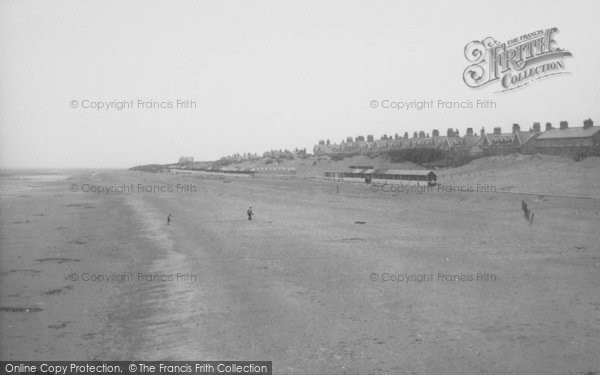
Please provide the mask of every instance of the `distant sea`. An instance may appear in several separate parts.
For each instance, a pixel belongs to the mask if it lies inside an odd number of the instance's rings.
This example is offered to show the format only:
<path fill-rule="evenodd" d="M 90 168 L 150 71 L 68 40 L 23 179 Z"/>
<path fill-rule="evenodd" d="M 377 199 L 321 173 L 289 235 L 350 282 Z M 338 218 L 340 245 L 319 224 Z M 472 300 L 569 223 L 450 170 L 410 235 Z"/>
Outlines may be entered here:
<path fill-rule="evenodd" d="M 0 169 L 0 194 L 5 195 L 17 194 L 40 187 L 43 183 L 63 180 L 81 172 L 84 170 L 50 169 Z"/>

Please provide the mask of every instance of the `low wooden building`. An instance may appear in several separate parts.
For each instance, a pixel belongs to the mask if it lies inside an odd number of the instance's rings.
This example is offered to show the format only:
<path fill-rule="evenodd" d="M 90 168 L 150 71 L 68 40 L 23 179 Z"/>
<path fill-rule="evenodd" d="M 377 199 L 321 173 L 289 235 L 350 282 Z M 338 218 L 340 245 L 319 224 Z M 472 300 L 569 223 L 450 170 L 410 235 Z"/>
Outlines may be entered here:
<path fill-rule="evenodd" d="M 366 183 L 387 184 L 418 185 L 426 185 L 433 186 L 437 184 L 437 176 L 432 170 L 409 170 L 387 169 L 359 168 L 355 168 L 347 171 L 339 172 L 335 172 L 329 171 L 324 173 L 325 178 L 336 181 Z"/>
<path fill-rule="evenodd" d="M 437 176 L 432 170 L 409 170 L 387 169 L 380 169 L 378 170 L 374 170 L 371 176 L 371 182 L 374 183 L 403 184 L 417 184 L 433 186 L 437 184 Z"/>

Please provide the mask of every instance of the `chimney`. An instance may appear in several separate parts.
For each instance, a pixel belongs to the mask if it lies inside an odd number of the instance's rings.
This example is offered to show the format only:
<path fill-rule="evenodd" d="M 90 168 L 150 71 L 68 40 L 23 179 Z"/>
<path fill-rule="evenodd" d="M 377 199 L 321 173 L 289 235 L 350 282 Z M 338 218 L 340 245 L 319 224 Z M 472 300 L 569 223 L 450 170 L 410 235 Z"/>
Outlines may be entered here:
<path fill-rule="evenodd" d="M 590 118 L 588 119 L 583 122 L 584 128 L 585 129 L 587 129 L 593 127 L 593 120 Z"/>
<path fill-rule="evenodd" d="M 520 131 L 520 125 L 516 123 L 514 125 L 513 123 L 512 129 L 512 133 L 514 134 Z"/>
<path fill-rule="evenodd" d="M 485 129 L 486 128 L 482 127 L 480 132 L 480 136 L 484 137 L 483 136 L 485 135 Z"/>
<path fill-rule="evenodd" d="M 466 135 L 469 136 L 473 136 L 473 128 L 467 128 Z"/>
<path fill-rule="evenodd" d="M 439 135 L 439 131 L 438 129 L 434 129 L 432 132 L 433 137 L 438 137 Z"/>
<path fill-rule="evenodd" d="M 419 131 L 419 138 L 425 138 L 425 132 L 423 131 Z"/>
<path fill-rule="evenodd" d="M 501 127 L 494 127 L 494 129 L 493 134 L 498 135 L 502 134 L 501 133 Z"/>
<path fill-rule="evenodd" d="M 566 121 L 560 121 L 560 130 L 564 130 L 568 128 L 568 122 Z"/>
<path fill-rule="evenodd" d="M 541 131 L 541 124 L 538 122 L 534 122 L 533 125 L 533 132 L 538 133 Z"/>
<path fill-rule="evenodd" d="M 552 124 L 549 122 L 548 121 L 545 125 L 545 130 L 547 131 L 552 129 Z"/>

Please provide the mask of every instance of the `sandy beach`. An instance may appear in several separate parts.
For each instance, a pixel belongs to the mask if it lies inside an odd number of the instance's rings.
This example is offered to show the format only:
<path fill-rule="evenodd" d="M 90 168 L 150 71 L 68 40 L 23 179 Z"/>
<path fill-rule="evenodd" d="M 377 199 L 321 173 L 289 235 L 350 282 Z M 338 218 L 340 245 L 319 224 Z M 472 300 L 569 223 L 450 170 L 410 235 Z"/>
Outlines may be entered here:
<path fill-rule="evenodd" d="M 343 184 L 338 194 L 334 185 L 309 180 L 229 179 L 191 177 L 121 171 L 77 171 L 55 173 L 55 178 L 20 179 L 2 175 L 0 278 L 1 331 L 0 350 L 2 360 L 271 360 L 276 374 L 578 374 L 600 372 L 598 349 L 600 345 L 600 200 L 492 193 L 398 193 L 372 192 L 367 185 Z M 524 220 L 520 200 L 525 199 L 536 214 L 532 226 Z M 256 218 L 248 222 L 245 211 L 253 205 Z M 89 191 L 100 186 L 109 187 L 105 192 Z"/>

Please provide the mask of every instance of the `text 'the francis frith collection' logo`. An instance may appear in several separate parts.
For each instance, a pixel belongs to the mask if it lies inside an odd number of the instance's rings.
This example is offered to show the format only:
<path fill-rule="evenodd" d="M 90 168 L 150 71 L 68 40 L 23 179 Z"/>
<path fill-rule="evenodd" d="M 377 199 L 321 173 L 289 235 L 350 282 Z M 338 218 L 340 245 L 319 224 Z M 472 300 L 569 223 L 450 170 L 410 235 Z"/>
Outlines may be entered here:
<path fill-rule="evenodd" d="M 511 39 L 506 42 L 500 43 L 490 36 L 480 41 L 473 41 L 466 45 L 464 52 L 465 57 L 471 64 L 464 70 L 463 79 L 466 85 L 472 88 L 478 88 L 497 82 L 502 86 L 498 92 L 507 91 L 522 87 L 542 78 L 567 74 L 564 59 L 573 55 L 569 51 L 559 48 L 554 38 L 559 29 L 555 28 L 543 29 Z"/>

